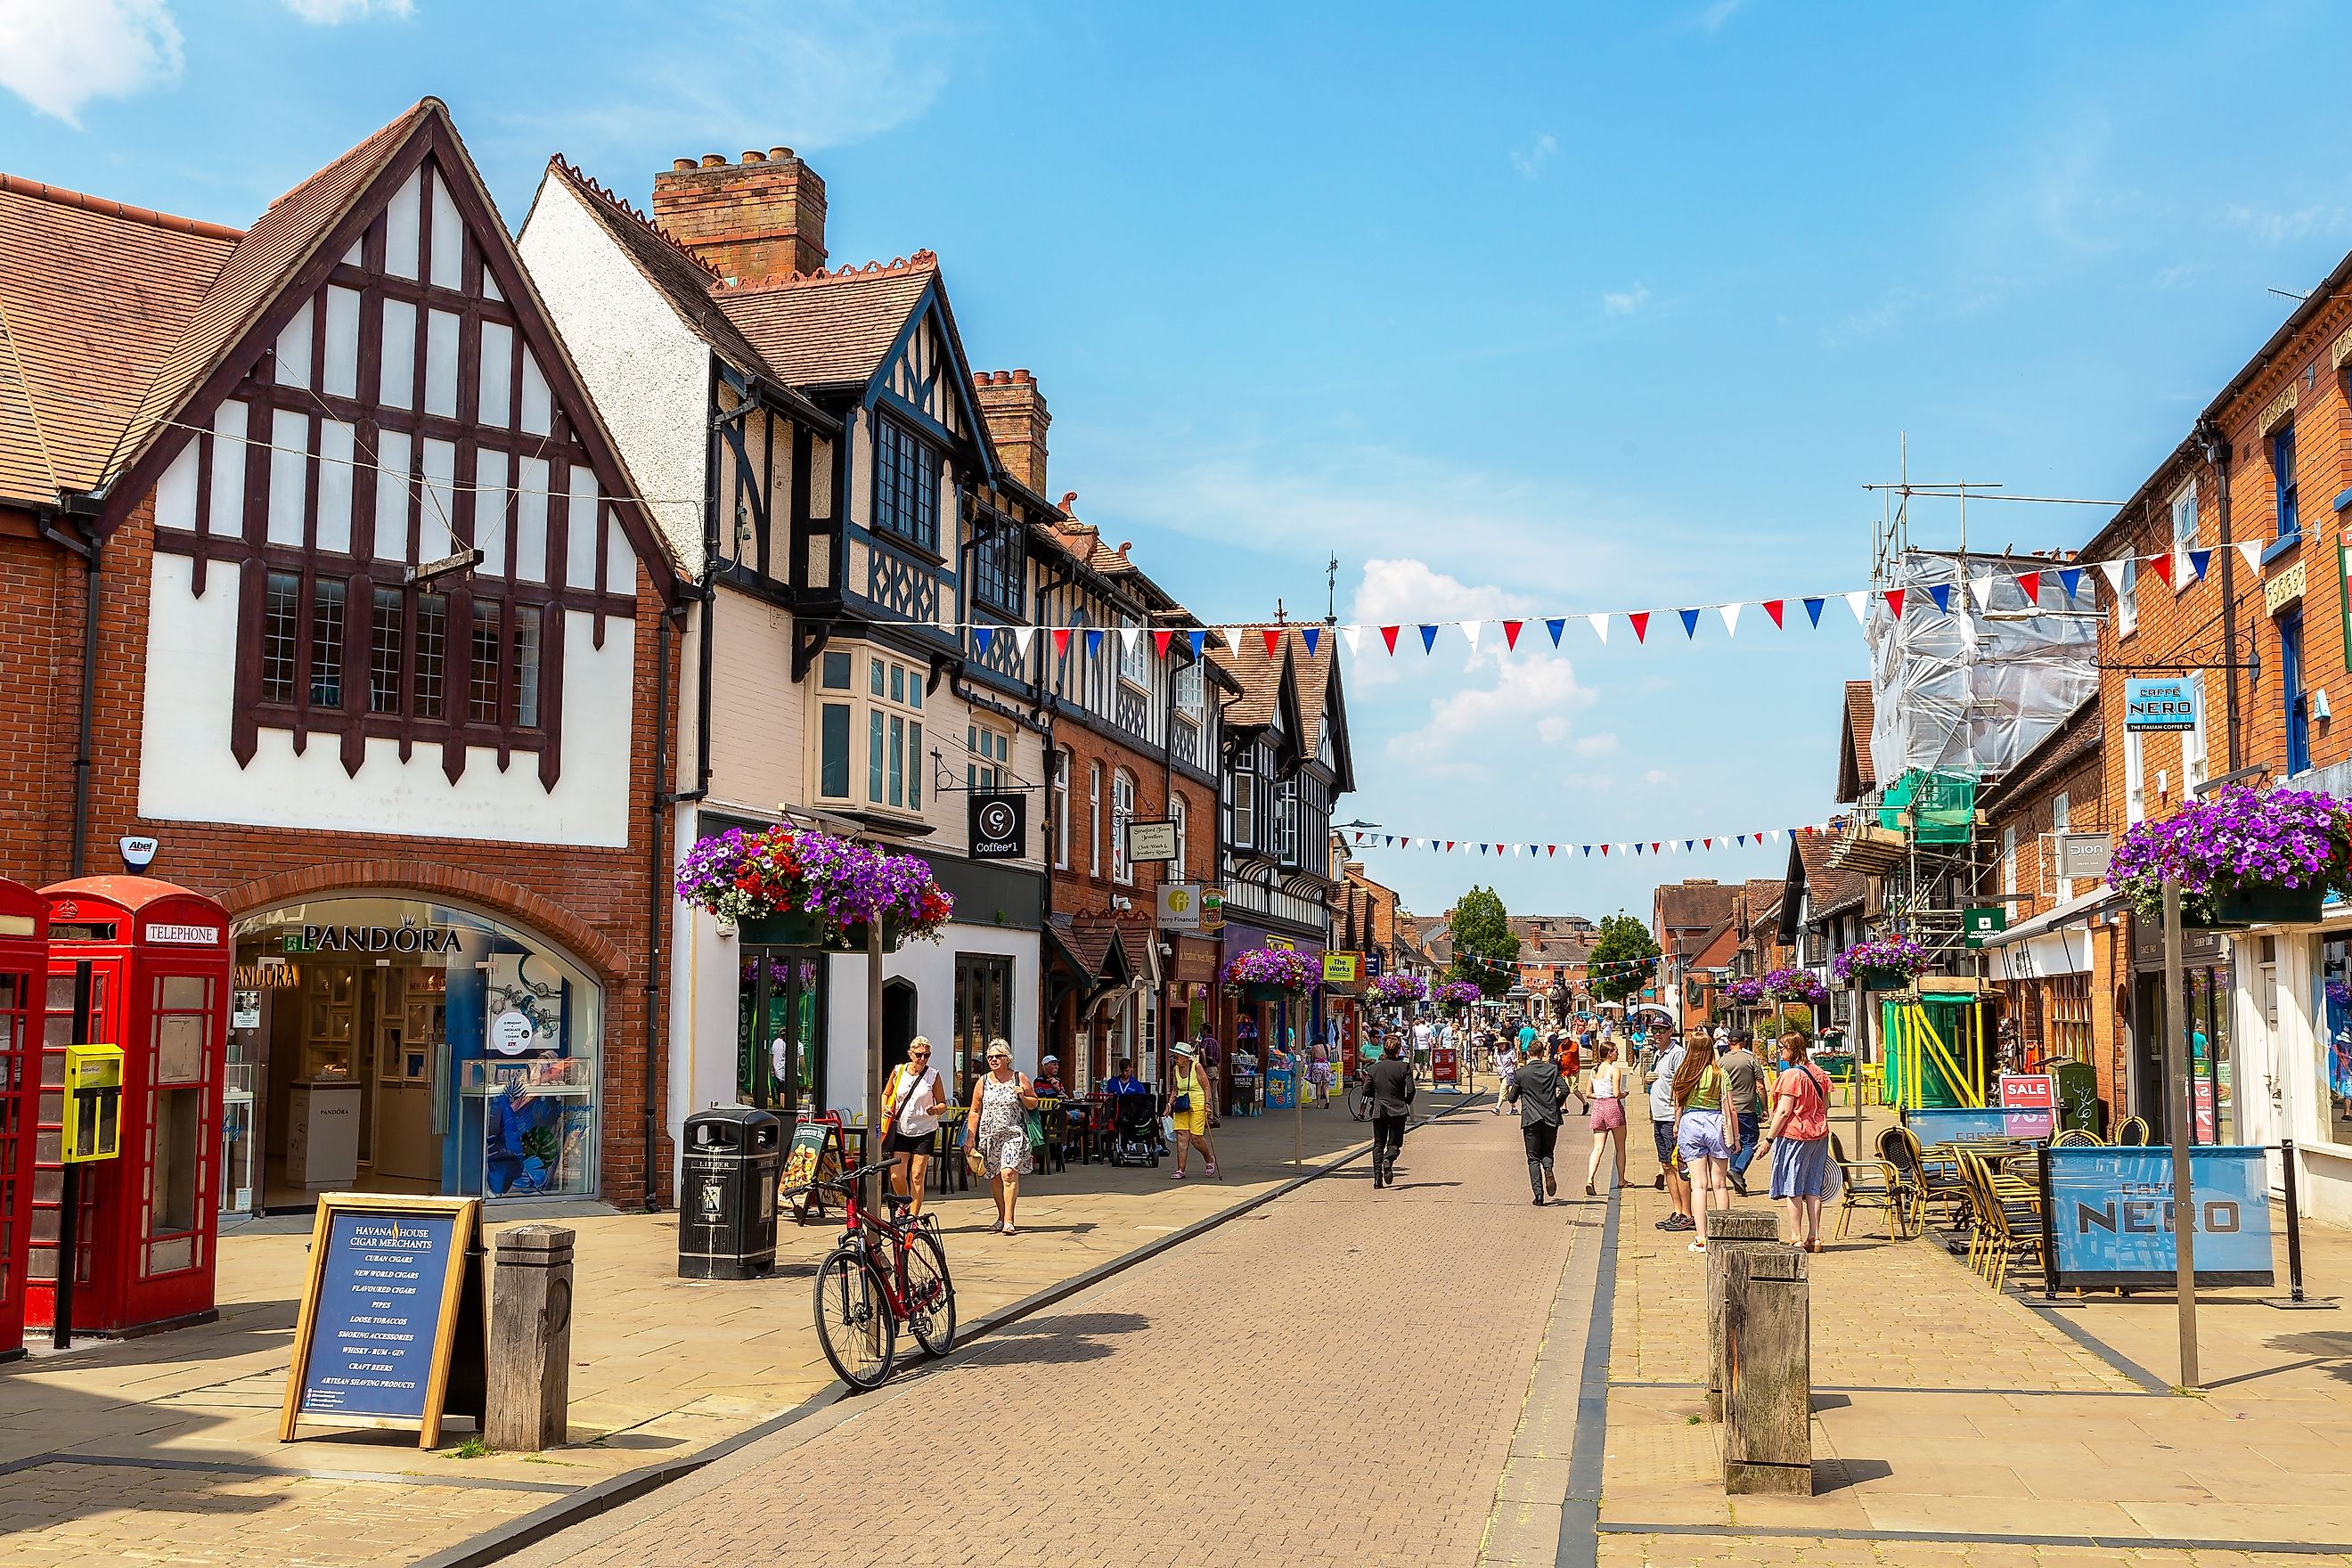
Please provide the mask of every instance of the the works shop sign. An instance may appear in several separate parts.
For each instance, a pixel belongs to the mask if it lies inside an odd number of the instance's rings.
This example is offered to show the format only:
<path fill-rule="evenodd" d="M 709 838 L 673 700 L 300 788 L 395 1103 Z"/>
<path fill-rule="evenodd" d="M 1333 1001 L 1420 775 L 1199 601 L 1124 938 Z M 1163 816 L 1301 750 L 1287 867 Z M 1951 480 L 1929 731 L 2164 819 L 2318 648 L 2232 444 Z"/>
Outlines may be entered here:
<path fill-rule="evenodd" d="M 968 798 L 969 854 L 972 859 L 1021 858 L 1026 858 L 1026 795 L 1016 794 L 974 794 Z"/>

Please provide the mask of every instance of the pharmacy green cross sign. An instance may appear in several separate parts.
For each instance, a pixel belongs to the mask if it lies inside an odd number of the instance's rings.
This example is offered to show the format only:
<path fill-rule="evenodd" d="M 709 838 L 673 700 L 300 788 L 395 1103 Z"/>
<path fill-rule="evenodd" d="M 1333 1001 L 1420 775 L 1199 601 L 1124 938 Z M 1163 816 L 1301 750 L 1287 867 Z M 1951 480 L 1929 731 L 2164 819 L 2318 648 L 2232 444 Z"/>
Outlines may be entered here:
<path fill-rule="evenodd" d="M 1963 930 L 1966 947 L 1981 948 L 1988 937 L 2007 930 L 2008 921 L 2005 909 L 1999 906 L 1968 908 L 1963 911 Z"/>

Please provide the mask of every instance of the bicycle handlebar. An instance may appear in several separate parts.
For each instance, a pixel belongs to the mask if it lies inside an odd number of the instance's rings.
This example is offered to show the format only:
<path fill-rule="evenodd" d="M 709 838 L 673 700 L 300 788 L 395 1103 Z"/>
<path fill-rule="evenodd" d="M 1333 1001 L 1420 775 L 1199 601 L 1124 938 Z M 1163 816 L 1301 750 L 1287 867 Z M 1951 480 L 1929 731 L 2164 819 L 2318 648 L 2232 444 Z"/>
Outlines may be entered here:
<path fill-rule="evenodd" d="M 847 1196 L 856 1185 L 867 1178 L 886 1173 L 896 1168 L 894 1161 L 881 1161 L 858 1167 L 833 1180 L 816 1180 L 783 1190 L 781 1195 L 787 1197 L 819 1189 L 839 1192 Z"/>

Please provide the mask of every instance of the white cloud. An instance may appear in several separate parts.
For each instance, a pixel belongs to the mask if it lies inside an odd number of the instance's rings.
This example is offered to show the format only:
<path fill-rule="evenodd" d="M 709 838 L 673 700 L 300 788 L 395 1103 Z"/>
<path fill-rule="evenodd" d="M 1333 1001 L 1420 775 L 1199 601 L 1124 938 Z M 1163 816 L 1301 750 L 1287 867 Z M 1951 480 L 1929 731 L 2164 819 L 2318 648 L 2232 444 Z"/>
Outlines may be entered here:
<path fill-rule="evenodd" d="M 1652 785 L 1661 785 L 1670 782 L 1670 775 L 1665 770 L 1653 769 L 1643 774 L 1642 783 Z"/>
<path fill-rule="evenodd" d="M 1700 30 L 1709 34 L 1717 33 L 1743 5 L 1746 0 L 1716 0 L 1699 12 L 1695 23 Z"/>
<path fill-rule="evenodd" d="M 1573 750 L 1578 756 L 1587 758 L 1616 754 L 1621 749 L 1620 738 L 1613 732 L 1603 731 L 1580 738 L 1574 743 Z"/>
<path fill-rule="evenodd" d="M 1650 291 L 1645 285 L 1637 284 L 1633 289 L 1623 292 L 1607 292 L 1602 295 L 1602 303 L 1605 313 L 1611 316 L 1627 316 L 1641 309 L 1650 300 Z"/>
<path fill-rule="evenodd" d="M 183 68 L 182 37 L 164 0 L 0 0 L 0 83 L 36 110 L 79 129 L 79 110 L 90 100 L 130 96 L 155 85 L 176 81 Z"/>
<path fill-rule="evenodd" d="M 938 100 L 966 42 L 957 13 L 933 0 L 868 8 L 843 0 L 796 0 L 788 6 L 700 2 L 672 7 L 657 31 L 604 29 L 602 52 L 583 64 L 583 79 L 605 72 L 616 78 L 606 89 L 551 113 L 515 115 L 509 122 L 512 135 L 542 152 L 550 140 L 569 150 L 611 148 L 636 154 L 648 143 L 689 155 L 783 143 L 803 152 L 858 142 L 919 117 Z M 722 36 L 728 47 L 714 51 L 709 40 Z"/>
<path fill-rule="evenodd" d="M 2304 238 L 2341 226 L 2344 210 L 2316 203 L 2288 213 L 2232 204 L 2224 210 L 2230 223 L 2252 234 L 2258 240 L 2273 245 L 2288 240 Z"/>
<path fill-rule="evenodd" d="M 1539 134 L 1531 141 L 1513 149 L 1510 153 L 1511 162 L 1520 175 L 1530 180 L 1539 178 L 1544 169 L 1559 152 L 1557 138 L 1549 132 Z"/>
<path fill-rule="evenodd" d="M 1514 750 L 1510 742 L 1532 731 L 1541 741 L 1556 744 L 1569 735 L 1569 715 L 1590 706 L 1597 694 L 1578 682 L 1569 660 L 1549 654 L 1502 663 L 1493 686 L 1459 688 L 1429 700 L 1427 720 L 1419 728 L 1390 738 L 1384 749 L 1388 758 L 1429 773 L 1473 779 L 1488 777 L 1487 759 L 1500 749 Z"/>
<path fill-rule="evenodd" d="M 414 16 L 414 0 L 282 0 L 288 9 L 305 21 L 320 25 L 333 26 L 375 15 L 408 19 Z"/>

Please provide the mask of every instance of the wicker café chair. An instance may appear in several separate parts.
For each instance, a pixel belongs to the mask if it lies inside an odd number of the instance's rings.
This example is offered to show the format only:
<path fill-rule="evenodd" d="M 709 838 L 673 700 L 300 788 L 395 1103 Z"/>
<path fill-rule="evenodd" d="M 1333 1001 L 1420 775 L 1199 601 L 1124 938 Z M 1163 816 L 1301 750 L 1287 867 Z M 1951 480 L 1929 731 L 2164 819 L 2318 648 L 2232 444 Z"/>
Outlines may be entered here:
<path fill-rule="evenodd" d="M 1874 1211 L 1882 1214 L 1889 1240 L 1899 1239 L 1906 1227 L 1906 1203 L 1900 1173 L 1893 1163 L 1884 1159 L 1849 1161 L 1837 1136 L 1831 1134 L 1831 1155 L 1843 1178 L 1843 1189 L 1838 1215 L 1837 1237 L 1845 1237 L 1855 1212 Z"/>
<path fill-rule="evenodd" d="M 2133 1116 L 2125 1120 L 2118 1127 L 2116 1142 L 2118 1147 L 2140 1147 L 2148 1145 L 2151 1139 L 2151 1128 L 2146 1120 L 2138 1116 Z"/>
<path fill-rule="evenodd" d="M 1935 1205 L 1943 1205 L 1949 1226 L 1959 1226 L 1972 1200 L 1971 1192 L 1958 1163 L 1948 1151 L 1930 1157 L 1908 1126 L 1893 1129 L 1906 1150 L 1906 1168 L 1915 1172 L 1919 1192 L 1918 1207 L 1922 1228 L 1932 1216 Z"/>
<path fill-rule="evenodd" d="M 2044 1267 L 2039 1194 L 2029 1183 L 2002 1173 L 1972 1151 L 1962 1150 L 1958 1159 L 1974 1200 L 1970 1240 L 1970 1266 L 1997 1290 L 2003 1289 L 2011 1264 L 2026 1258 Z"/>
<path fill-rule="evenodd" d="M 2082 1129 L 2068 1129 L 2059 1131 L 2052 1141 L 2053 1147 L 2104 1146 L 2103 1141 L 2094 1132 Z"/>

